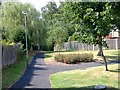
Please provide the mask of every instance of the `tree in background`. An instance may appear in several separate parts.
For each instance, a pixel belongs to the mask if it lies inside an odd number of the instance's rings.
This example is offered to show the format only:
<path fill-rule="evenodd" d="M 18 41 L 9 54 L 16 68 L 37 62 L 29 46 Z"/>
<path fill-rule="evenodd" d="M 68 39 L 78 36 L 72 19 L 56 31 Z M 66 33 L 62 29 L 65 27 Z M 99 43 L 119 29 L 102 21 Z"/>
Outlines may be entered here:
<path fill-rule="evenodd" d="M 118 28 L 120 34 L 120 2 L 109 2 L 110 7 L 111 5 L 111 10 L 112 22 L 111 22 L 113 26 Z"/>
<path fill-rule="evenodd" d="M 53 50 L 54 44 L 54 43 L 50 37 L 51 35 L 50 34 L 50 30 L 52 30 L 52 27 L 54 23 L 53 20 L 54 16 L 53 18 L 54 13 L 58 12 L 57 11 L 57 6 L 55 2 L 48 2 L 47 5 L 41 8 L 42 16 L 42 20 L 45 26 L 46 26 L 47 34 L 47 38 L 46 43 L 49 49 L 49 50 Z"/>
<path fill-rule="evenodd" d="M 23 4 L 19 2 L 15 1 L 7 1 L 9 2 L 5 1 L 7 2 L 3 2 L 1 6 L 0 12 L 2 12 L 1 14 L 1 18 L 2 22 L 0 26 L 2 26 L 2 31 L 3 39 L 9 40 L 17 43 L 18 42 L 22 42 L 24 45 L 25 47 L 25 38 L 24 34 L 23 34 L 25 30 L 24 29 L 24 14 L 23 16 L 22 11 L 26 10 L 28 12 L 27 17 L 27 24 L 28 36 L 29 50 L 32 44 L 33 45 L 37 45 L 39 46 L 40 44 L 43 45 L 42 43 L 45 41 L 46 31 L 45 32 L 44 27 L 40 18 L 40 12 L 37 11 L 31 4 L 27 3 Z M 43 37 L 44 35 L 44 39 Z"/>
<path fill-rule="evenodd" d="M 47 37 L 47 42 L 50 46 L 54 45 L 53 46 L 57 44 L 61 47 L 63 43 L 64 42 L 66 41 L 68 32 L 67 33 L 67 28 L 64 26 L 66 25 L 63 18 L 62 19 L 62 14 L 59 7 L 57 9 L 57 6 L 55 2 L 49 2 L 46 6 L 42 8 L 42 19 L 47 28 L 47 32 L 48 38 Z"/>
<path fill-rule="evenodd" d="M 112 24 L 114 24 L 120 31 L 120 2 L 110 2 L 109 5 L 111 5 L 111 14 L 113 18 L 112 19 Z"/>
<path fill-rule="evenodd" d="M 55 47 L 57 44 L 59 47 L 59 51 L 60 51 L 64 42 L 65 42 L 68 35 L 67 31 L 64 27 L 62 22 L 59 21 L 57 22 L 53 25 L 53 29 L 48 32 L 49 37 L 48 40 L 47 38 L 48 42 L 53 43 L 55 43 Z"/>

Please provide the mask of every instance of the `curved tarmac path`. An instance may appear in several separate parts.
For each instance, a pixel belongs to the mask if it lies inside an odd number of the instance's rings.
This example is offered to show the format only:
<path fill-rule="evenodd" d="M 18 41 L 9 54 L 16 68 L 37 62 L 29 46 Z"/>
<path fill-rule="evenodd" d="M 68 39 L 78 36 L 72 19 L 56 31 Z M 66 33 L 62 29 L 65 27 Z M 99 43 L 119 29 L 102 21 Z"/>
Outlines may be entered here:
<path fill-rule="evenodd" d="M 19 89 L 34 89 L 32 88 L 36 89 L 34 88 L 39 89 L 46 88 L 50 89 L 51 87 L 49 80 L 49 76 L 54 73 L 59 72 L 70 70 L 81 69 L 85 69 L 90 67 L 94 67 L 104 65 L 104 63 L 97 62 L 87 63 L 78 64 L 72 65 L 67 65 L 69 66 L 65 65 L 64 66 L 62 65 L 63 66 L 59 65 L 46 65 L 44 62 L 44 54 L 45 53 L 42 52 L 38 53 L 34 56 L 32 61 L 29 66 L 26 70 L 22 77 L 8 90 Z"/>

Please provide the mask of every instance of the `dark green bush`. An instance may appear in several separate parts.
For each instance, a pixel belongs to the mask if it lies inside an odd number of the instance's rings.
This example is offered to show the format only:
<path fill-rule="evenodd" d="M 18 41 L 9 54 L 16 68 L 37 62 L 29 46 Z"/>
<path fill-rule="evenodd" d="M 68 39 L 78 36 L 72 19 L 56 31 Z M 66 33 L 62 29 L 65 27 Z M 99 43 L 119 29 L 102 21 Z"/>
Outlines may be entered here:
<path fill-rule="evenodd" d="M 17 54 L 17 61 L 20 62 L 24 57 L 25 52 L 23 48 L 23 45 L 21 45 Z"/>
<path fill-rule="evenodd" d="M 55 61 L 60 62 L 62 62 L 68 64 L 75 64 L 81 62 L 90 62 L 94 61 L 93 58 L 93 54 L 89 53 L 86 53 L 82 54 L 59 54 L 55 56 Z"/>

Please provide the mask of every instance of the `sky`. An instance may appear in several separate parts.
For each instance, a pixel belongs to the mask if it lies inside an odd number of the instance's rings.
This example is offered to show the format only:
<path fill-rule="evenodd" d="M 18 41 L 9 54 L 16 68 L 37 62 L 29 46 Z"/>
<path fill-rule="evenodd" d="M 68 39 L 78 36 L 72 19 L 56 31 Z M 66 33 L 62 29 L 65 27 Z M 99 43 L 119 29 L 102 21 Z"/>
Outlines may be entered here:
<path fill-rule="evenodd" d="M 32 4 L 38 11 L 41 11 L 41 7 L 44 7 L 47 3 L 51 1 L 55 1 L 58 7 L 59 5 L 59 1 L 61 0 L 18 0 L 23 3 L 24 3 L 28 2 Z"/>

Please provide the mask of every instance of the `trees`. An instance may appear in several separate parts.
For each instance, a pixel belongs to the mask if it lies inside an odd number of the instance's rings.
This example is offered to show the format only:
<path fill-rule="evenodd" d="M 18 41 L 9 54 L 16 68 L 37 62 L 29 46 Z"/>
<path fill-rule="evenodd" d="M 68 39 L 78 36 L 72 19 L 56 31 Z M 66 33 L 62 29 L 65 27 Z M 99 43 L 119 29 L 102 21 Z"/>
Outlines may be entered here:
<path fill-rule="evenodd" d="M 46 6 L 42 8 L 42 19 L 47 28 L 47 32 L 48 38 L 47 39 L 47 43 L 52 46 L 52 45 L 56 45 L 57 43 L 61 48 L 61 46 L 66 39 L 67 39 L 67 33 L 68 35 L 67 30 L 68 29 L 64 26 L 66 25 L 64 21 L 64 20 L 61 15 L 62 15 L 62 14 L 59 7 L 57 9 L 57 6 L 55 2 L 49 2 Z"/>
<path fill-rule="evenodd" d="M 55 43 L 56 46 L 58 43 L 59 47 L 59 52 L 60 50 L 60 49 L 67 38 L 68 34 L 67 31 L 63 25 L 62 21 L 58 21 L 53 25 L 53 29 L 49 31 L 48 30 L 48 34 L 49 36 L 48 41 L 52 43 Z"/>
<path fill-rule="evenodd" d="M 55 2 L 48 2 L 46 6 L 41 8 L 42 14 L 42 19 L 41 17 L 42 20 L 46 30 L 47 30 L 47 37 L 46 41 L 47 47 L 50 49 L 48 50 L 53 50 L 53 49 L 54 41 L 53 43 L 51 36 L 50 38 L 51 34 L 50 36 L 51 32 L 50 34 L 51 31 L 49 30 L 52 30 L 54 22 L 53 18 L 55 17 L 53 16 L 54 14 L 57 10 L 57 6 Z"/>
<path fill-rule="evenodd" d="M 5 1 L 7 2 L 3 2 L 1 6 L 0 12 L 2 12 L 1 14 L 1 18 L 2 22 L 0 26 L 2 26 L 2 31 L 3 39 L 9 40 L 17 43 L 18 42 L 22 42 L 24 45 L 25 47 L 25 38 L 23 32 L 24 34 L 24 14 L 23 16 L 22 11 L 26 10 L 28 12 L 27 17 L 27 23 L 26 21 L 27 25 L 28 35 L 29 49 L 31 46 L 32 45 L 41 45 L 39 44 L 44 45 L 40 43 L 43 43 L 44 40 L 45 42 L 46 30 L 44 30 L 44 26 L 40 18 L 40 14 L 31 4 L 27 3 L 23 4 L 19 2 L 15 1 L 7 1 L 9 2 Z"/>
<path fill-rule="evenodd" d="M 110 2 L 109 5 L 111 6 L 111 10 L 112 22 L 113 26 L 117 27 L 119 30 L 119 34 L 120 32 L 120 11 L 119 13 L 120 9 L 120 2 Z"/>
<path fill-rule="evenodd" d="M 105 43 L 104 38 L 110 33 L 111 29 L 111 15 L 110 13 L 111 7 L 108 3 L 104 2 L 87 2 L 89 3 L 83 2 L 64 2 L 66 3 L 64 7 L 66 9 L 63 9 L 67 11 L 68 16 L 69 14 L 69 21 L 73 22 L 70 24 L 74 24 L 75 32 L 69 39 L 81 41 L 84 43 L 93 44 L 98 45 L 99 50 L 98 55 L 102 56 L 105 63 L 106 71 L 108 71 L 106 58 L 105 57 L 103 53 L 102 46 L 107 46 L 106 41 Z"/>
<path fill-rule="evenodd" d="M 20 15 L 16 12 L 18 12 L 17 8 L 18 9 L 20 5 L 21 4 L 15 3 L 14 5 L 14 2 L 7 2 L 5 3 L 6 2 L 2 3 L 0 11 L 1 13 L 1 20 L 2 22 L 0 26 L 2 26 L 3 36 L 7 39 L 13 40 L 11 39 L 13 39 L 13 35 L 16 29 L 15 26 L 16 28 L 17 24 L 21 23 L 21 22 L 20 18 L 19 20 L 17 19 Z M 17 7 L 18 5 L 18 8 Z"/>

